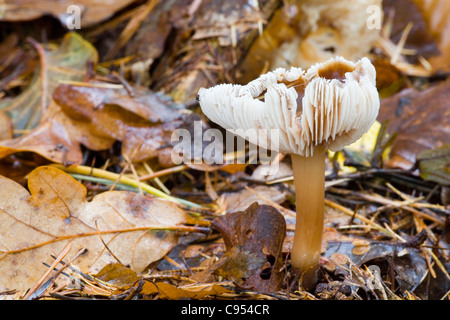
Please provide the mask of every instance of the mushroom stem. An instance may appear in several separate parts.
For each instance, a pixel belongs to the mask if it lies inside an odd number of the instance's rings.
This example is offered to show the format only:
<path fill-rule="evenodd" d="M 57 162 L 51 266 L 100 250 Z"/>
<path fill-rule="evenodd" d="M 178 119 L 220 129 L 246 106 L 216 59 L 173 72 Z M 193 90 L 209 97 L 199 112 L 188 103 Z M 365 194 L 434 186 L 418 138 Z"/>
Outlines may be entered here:
<path fill-rule="evenodd" d="M 291 154 L 294 178 L 294 185 L 296 193 L 296 224 L 293 245 L 291 255 L 291 262 L 293 267 L 303 275 L 302 285 L 307 289 L 312 288 L 317 279 L 317 268 L 320 255 L 323 229 L 324 196 L 325 186 L 325 148 L 319 148 L 314 149 L 314 156 L 308 157 Z"/>

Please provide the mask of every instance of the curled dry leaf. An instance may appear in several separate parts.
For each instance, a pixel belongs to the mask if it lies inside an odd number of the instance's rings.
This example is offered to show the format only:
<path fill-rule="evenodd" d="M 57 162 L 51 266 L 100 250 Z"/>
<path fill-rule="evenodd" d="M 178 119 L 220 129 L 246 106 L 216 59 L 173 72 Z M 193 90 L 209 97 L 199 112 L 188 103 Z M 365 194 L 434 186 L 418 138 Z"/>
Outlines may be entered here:
<path fill-rule="evenodd" d="M 410 247 L 406 249 L 397 243 L 384 242 L 373 242 L 368 245 L 369 241 L 358 242 L 358 241 L 335 241 L 329 243 L 327 250 L 323 256 L 329 258 L 338 265 L 344 265 L 350 262 L 358 266 L 365 265 L 369 267 L 388 262 L 396 273 L 396 280 L 399 290 L 405 290 L 414 291 L 424 279 L 428 271 L 426 261 L 419 249 Z M 350 273 L 349 277 L 353 277 Z"/>
<path fill-rule="evenodd" d="M 222 235 L 227 251 L 223 257 L 213 266 L 215 274 L 223 276 L 246 288 L 256 291 L 263 292 L 272 292 L 279 289 L 284 275 L 281 271 L 283 266 L 282 251 L 282 247 L 286 232 L 286 223 L 284 217 L 273 207 L 266 205 L 259 205 L 256 202 L 243 211 L 236 212 L 219 217 L 214 220 L 212 225 L 219 230 Z"/>
<path fill-rule="evenodd" d="M 7 36 L 0 44 L 0 64 L 2 67 L 0 70 L 0 90 L 8 89 L 9 85 L 16 79 L 25 77 L 32 73 L 36 66 L 38 61 L 35 53 L 25 50 L 19 46 L 19 36 L 15 33 Z"/>
<path fill-rule="evenodd" d="M 34 152 L 51 161 L 68 164 L 81 164 L 83 159 L 81 151 L 81 144 L 92 150 L 99 151 L 108 149 L 118 140 L 122 142 L 122 153 L 127 155 L 133 161 L 141 161 L 157 157 L 161 165 L 165 167 L 173 166 L 170 155 L 173 147 L 179 141 L 172 141 L 172 133 L 177 129 L 184 129 L 192 132 L 191 137 L 195 137 L 194 131 L 195 121 L 201 122 L 204 130 L 207 126 L 197 114 L 181 112 L 181 106 L 173 104 L 168 98 L 150 91 L 136 88 L 133 96 L 128 95 L 125 90 L 86 86 L 64 85 L 57 86 L 53 93 L 53 99 L 48 106 L 40 124 L 33 130 L 17 138 L 0 141 L 0 158 L 19 152 Z M 187 149 L 184 156 L 189 159 L 191 150 Z M 207 142 L 197 151 L 202 152 Z"/>
<path fill-rule="evenodd" d="M 83 131 L 70 130 L 76 126 L 69 127 L 62 122 L 56 117 L 43 123 L 28 133 L 16 138 L 4 140 L 0 142 L 0 158 L 4 158 L 12 154 L 20 152 L 32 152 L 38 154 L 47 159 L 52 161 L 61 163 L 80 164 L 82 161 L 82 155 L 80 145 L 73 138 L 78 136 L 83 135 Z"/>
<path fill-rule="evenodd" d="M 235 292 L 232 290 L 229 282 L 221 283 L 190 284 L 181 286 L 175 286 L 171 284 L 163 282 L 150 282 L 146 281 L 142 289 L 141 293 L 145 294 L 150 295 L 158 294 L 159 298 L 164 299 L 174 300 L 185 299 L 203 299 L 209 296 L 216 296 L 225 293 L 231 293 Z"/>
<path fill-rule="evenodd" d="M 47 271 L 42 262 L 49 262 L 49 255 L 59 251 L 72 240 L 72 255 L 82 248 L 88 249 L 87 253 L 74 262 L 82 272 L 96 272 L 107 263 L 120 261 L 123 265 L 129 265 L 135 272 L 141 272 L 151 263 L 160 259 L 177 243 L 177 235 L 168 229 L 178 228 L 180 224 L 185 223 L 187 218 L 184 212 L 172 203 L 159 199 L 150 198 L 129 192 L 112 191 L 99 194 L 90 203 L 86 199 L 86 188 L 73 178 L 56 168 L 43 166 L 36 169 L 30 173 L 28 183 L 30 192 L 12 180 L 0 176 L 0 187 L 3 191 L 0 201 L 0 268 L 3 274 L 0 280 L 0 291 L 8 288 L 22 290 L 29 288 Z"/>
<path fill-rule="evenodd" d="M 133 96 L 128 95 L 125 89 L 120 90 L 107 88 L 87 87 L 68 85 L 62 85 L 54 90 L 53 98 L 71 122 L 84 126 L 87 134 L 99 137 L 103 137 L 108 141 L 120 140 L 122 144 L 122 153 L 127 154 L 132 161 L 141 161 L 151 158 L 158 157 L 163 166 L 173 166 L 172 162 L 163 162 L 166 149 L 172 150 L 171 146 L 177 143 L 171 141 L 173 132 L 177 129 L 185 129 L 193 133 L 190 137 L 195 137 L 194 128 L 194 121 L 200 121 L 205 128 L 206 124 L 202 122 L 200 116 L 192 113 L 185 113 L 181 111 L 182 106 L 172 103 L 168 98 L 150 91 L 137 88 L 133 88 Z M 87 139 L 83 139 L 81 143 L 94 150 L 101 150 L 102 145 L 97 146 Z M 188 154 L 184 155 L 189 158 Z"/>
<path fill-rule="evenodd" d="M 41 116 L 48 106 L 51 100 L 50 98 L 54 88 L 59 85 L 59 81 L 64 80 L 80 81 L 84 79 L 88 69 L 88 62 L 96 64 L 98 58 L 96 49 L 88 42 L 83 39 L 77 33 L 67 33 L 58 48 L 52 51 L 45 51 L 41 48 L 40 56 L 41 62 L 40 67 L 36 69 L 32 82 L 21 94 L 12 99 L 3 99 L 0 102 L 0 110 L 3 110 L 13 121 L 14 129 L 30 129 L 36 127 L 40 122 Z"/>

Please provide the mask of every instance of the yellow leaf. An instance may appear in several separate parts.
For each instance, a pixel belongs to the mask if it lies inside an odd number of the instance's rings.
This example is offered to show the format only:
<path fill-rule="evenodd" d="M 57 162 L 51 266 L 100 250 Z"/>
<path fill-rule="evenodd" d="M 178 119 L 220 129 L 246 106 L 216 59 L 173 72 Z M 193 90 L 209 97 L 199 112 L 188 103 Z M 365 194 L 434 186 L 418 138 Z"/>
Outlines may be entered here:
<path fill-rule="evenodd" d="M 155 294 L 159 294 L 161 299 L 168 299 L 173 300 L 190 298 L 191 299 L 200 299 L 204 298 L 208 296 L 212 296 L 219 295 L 225 293 L 230 293 L 234 292 L 229 286 L 230 282 L 220 283 L 192 284 L 176 287 L 168 283 L 162 282 L 146 282 L 143 287 L 142 292 L 148 295 Z"/>

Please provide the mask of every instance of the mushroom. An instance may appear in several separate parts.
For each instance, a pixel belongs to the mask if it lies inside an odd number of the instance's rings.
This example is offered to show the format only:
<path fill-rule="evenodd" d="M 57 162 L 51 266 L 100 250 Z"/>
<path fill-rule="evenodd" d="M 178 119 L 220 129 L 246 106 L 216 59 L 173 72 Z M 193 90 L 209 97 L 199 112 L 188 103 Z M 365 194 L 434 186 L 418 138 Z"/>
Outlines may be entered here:
<path fill-rule="evenodd" d="M 367 57 L 354 63 L 341 57 L 337 57 L 314 65 L 306 71 L 296 67 L 288 69 L 279 68 L 261 76 L 245 85 L 221 84 L 208 89 L 200 88 L 198 95 L 199 103 L 204 114 L 212 121 L 228 130 L 243 129 L 236 133 L 259 129 L 256 134 L 241 136 L 250 142 L 270 149 L 272 145 L 278 146 L 278 152 L 291 155 L 296 196 L 296 225 L 291 255 L 291 265 L 303 275 L 302 283 L 305 288 L 310 287 L 316 282 L 318 261 L 320 257 L 323 227 L 325 164 L 326 149 L 337 151 L 359 139 L 373 124 L 378 114 L 379 106 L 379 96 L 375 85 L 376 71 Z M 261 133 L 261 129 L 278 129 L 277 141 L 266 141 L 271 135 Z"/>

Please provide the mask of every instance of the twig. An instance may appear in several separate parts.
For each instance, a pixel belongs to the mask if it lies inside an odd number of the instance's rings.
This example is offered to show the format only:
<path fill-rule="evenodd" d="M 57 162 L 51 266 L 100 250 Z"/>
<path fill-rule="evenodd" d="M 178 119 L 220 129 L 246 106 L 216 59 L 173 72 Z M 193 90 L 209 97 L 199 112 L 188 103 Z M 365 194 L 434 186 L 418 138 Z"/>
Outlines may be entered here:
<path fill-rule="evenodd" d="M 351 217 L 353 217 L 362 221 L 369 225 L 370 225 L 375 229 L 390 237 L 394 237 L 391 232 L 367 218 L 359 214 L 355 213 L 351 210 L 336 203 L 327 199 L 324 200 L 325 204 L 326 205 L 341 211 L 345 214 Z"/>
<path fill-rule="evenodd" d="M 161 170 L 147 175 L 142 176 L 138 179 L 141 181 L 144 181 L 152 179 L 163 176 L 177 172 L 179 172 L 187 169 L 189 167 L 186 165 L 180 165 L 178 166 L 166 169 Z"/>

